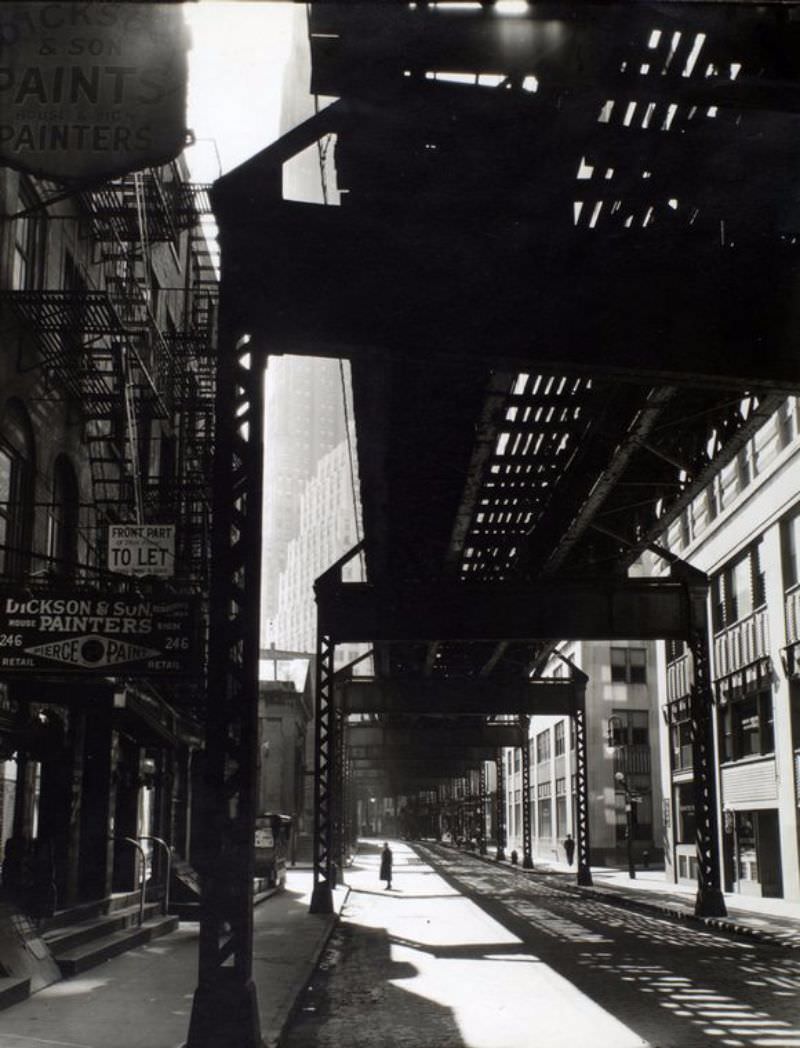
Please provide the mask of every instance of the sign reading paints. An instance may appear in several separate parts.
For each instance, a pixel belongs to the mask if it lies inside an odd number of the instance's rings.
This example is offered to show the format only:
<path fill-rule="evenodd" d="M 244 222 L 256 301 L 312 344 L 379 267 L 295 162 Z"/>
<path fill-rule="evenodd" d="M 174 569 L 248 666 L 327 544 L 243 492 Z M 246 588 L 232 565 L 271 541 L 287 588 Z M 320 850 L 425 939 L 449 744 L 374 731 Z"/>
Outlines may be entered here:
<path fill-rule="evenodd" d="M 111 571 L 131 575 L 151 575 L 163 577 L 170 577 L 174 575 L 175 558 L 175 526 L 149 524 L 143 525 L 121 524 L 111 524 L 109 528 L 108 551 L 108 567 Z"/>
<path fill-rule="evenodd" d="M 129 597 L 77 594 L 70 596 L 26 593 L 0 596 L 0 673 L 52 672 L 109 675 L 167 676 L 192 674 L 198 671 L 196 604 L 187 598 L 144 599 Z"/>
<path fill-rule="evenodd" d="M 186 142 L 185 120 L 188 34 L 180 4 L 133 2 L 14 0 L 0 4 L 0 163 L 37 175 L 61 181 L 104 179 L 172 161 L 182 150 Z"/>

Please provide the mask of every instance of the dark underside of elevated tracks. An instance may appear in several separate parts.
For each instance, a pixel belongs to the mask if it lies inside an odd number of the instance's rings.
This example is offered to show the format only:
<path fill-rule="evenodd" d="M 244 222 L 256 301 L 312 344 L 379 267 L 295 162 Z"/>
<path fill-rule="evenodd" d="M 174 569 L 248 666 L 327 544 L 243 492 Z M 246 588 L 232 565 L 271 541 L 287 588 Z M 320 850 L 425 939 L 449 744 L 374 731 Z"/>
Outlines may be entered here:
<path fill-rule="evenodd" d="M 559 684 L 535 679 L 557 639 L 664 638 L 686 640 L 695 658 L 693 713 L 702 912 L 723 906 L 716 863 L 705 578 L 679 563 L 661 580 L 629 579 L 626 571 L 800 384 L 797 347 L 800 115 L 800 9 L 789 3 L 542 3 L 506 15 L 501 4 L 311 4 L 309 25 L 316 115 L 217 183 L 212 195 L 221 230 L 222 268 L 218 431 L 216 608 L 234 610 L 218 622 L 217 707 L 219 789 L 242 799 L 235 819 L 217 811 L 230 839 L 247 842 L 249 754 L 243 743 L 259 645 L 246 611 L 257 607 L 259 360 L 272 353 L 342 356 L 351 361 L 368 583 L 342 583 L 338 567 L 319 580 L 320 644 L 317 672 L 317 903 L 323 908 L 345 833 L 346 790 L 381 763 L 400 793 L 482 763 L 503 745 L 520 745 L 530 713 L 569 712 L 576 718 L 580 807 L 586 802 L 583 676 L 577 668 Z M 282 165 L 307 148 L 334 148 L 338 207 L 282 200 Z M 201 977 L 243 946 L 248 919 L 220 895 L 207 923 Z M 333 674 L 333 646 L 351 639 L 373 643 L 375 680 L 341 686 Z M 192 1046 L 200 1045 L 204 1008 L 196 1000 Z M 587 827 L 579 825 L 579 869 L 586 869 Z M 370 722 L 347 728 L 354 713 Z"/>

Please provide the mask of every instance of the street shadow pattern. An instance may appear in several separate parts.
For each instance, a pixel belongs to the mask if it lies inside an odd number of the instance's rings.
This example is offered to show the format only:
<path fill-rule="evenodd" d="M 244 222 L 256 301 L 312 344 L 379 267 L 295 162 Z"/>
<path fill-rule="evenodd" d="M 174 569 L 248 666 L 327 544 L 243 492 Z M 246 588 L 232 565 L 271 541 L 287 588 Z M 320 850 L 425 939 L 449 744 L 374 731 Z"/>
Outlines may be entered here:
<path fill-rule="evenodd" d="M 467 1048 L 451 1009 L 394 985 L 398 980 L 413 979 L 419 972 L 413 964 L 391 960 L 392 941 L 384 929 L 340 922 L 331 938 L 309 986 L 303 994 L 295 1019 L 281 1044 L 281 1048 L 433 1048 Z"/>
<path fill-rule="evenodd" d="M 688 925 L 665 916 L 650 916 L 592 899 L 584 899 L 534 876 L 521 878 L 504 868 L 492 869 L 465 854 L 422 848 L 422 853 L 446 881 L 457 888 L 524 943 L 515 952 L 528 951 L 641 1037 L 660 1048 L 692 1048 L 716 1044 L 737 1048 L 800 1048 L 800 960 L 786 949 Z M 459 956 L 460 948 L 436 947 L 437 956 Z M 431 949 L 427 944 L 415 944 L 416 948 Z"/>

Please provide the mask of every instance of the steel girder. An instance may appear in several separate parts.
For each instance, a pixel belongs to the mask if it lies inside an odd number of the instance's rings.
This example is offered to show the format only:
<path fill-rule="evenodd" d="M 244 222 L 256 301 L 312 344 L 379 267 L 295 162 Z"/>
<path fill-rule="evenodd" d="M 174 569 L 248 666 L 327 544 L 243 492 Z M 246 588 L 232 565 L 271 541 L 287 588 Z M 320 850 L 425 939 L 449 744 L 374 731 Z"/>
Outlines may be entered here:
<path fill-rule="evenodd" d="M 384 748 L 386 752 L 418 749 L 446 753 L 456 749 L 487 748 L 491 751 L 501 746 L 519 746 L 523 738 L 521 725 L 501 724 L 472 725 L 474 724 L 442 725 L 441 730 L 437 730 L 437 721 L 420 723 L 383 725 L 378 724 L 348 723 L 348 739 L 351 756 L 370 756 L 362 751 Z"/>
<path fill-rule="evenodd" d="M 228 283 L 222 282 L 216 402 L 216 441 L 213 478 L 214 526 L 213 530 L 205 773 L 202 795 L 203 814 L 193 856 L 200 872 L 202 897 L 200 928 L 198 985 L 194 997 L 186 1048 L 219 1048 L 222 1044 L 253 1048 L 261 1047 L 259 1014 L 252 972 L 254 841 L 258 752 L 258 671 L 263 444 L 263 373 L 266 356 L 254 353 L 243 337 L 245 332 L 230 320 Z"/>
<path fill-rule="evenodd" d="M 505 859 L 506 835 L 505 777 L 504 755 L 502 749 L 497 749 L 495 756 L 496 778 L 496 833 L 497 837 L 496 860 L 501 861 Z"/>
<path fill-rule="evenodd" d="M 496 682 L 485 678 L 456 680 L 451 679 L 437 680 L 426 678 L 402 679 L 362 679 L 336 682 L 336 699 L 346 713 L 371 713 L 456 716 L 514 714 L 570 714 L 572 702 L 572 684 L 568 679 Z"/>
<path fill-rule="evenodd" d="M 688 596 L 684 582 L 673 579 L 635 579 L 599 577 L 594 579 L 541 579 L 526 583 L 475 583 L 443 581 L 400 585 L 339 582 L 331 571 L 316 583 L 317 601 L 322 630 L 339 642 L 384 642 L 446 640 L 450 641 L 574 639 L 591 640 L 632 640 L 685 639 L 689 632 Z"/>
<path fill-rule="evenodd" d="M 333 913 L 332 891 L 335 886 L 334 850 L 335 844 L 334 814 L 336 782 L 336 720 L 333 697 L 335 643 L 318 625 L 316 668 L 315 711 L 314 852 L 314 880 L 310 909 L 310 913 Z"/>
<path fill-rule="evenodd" d="M 533 868 L 532 853 L 531 801 L 530 794 L 530 746 L 528 737 L 529 731 L 529 717 L 522 715 L 520 719 L 520 729 L 523 737 L 521 758 L 522 778 L 522 807 L 523 829 L 523 868 Z"/>
<path fill-rule="evenodd" d="M 592 884 L 590 861 L 590 833 L 588 783 L 588 759 L 586 717 L 585 688 L 589 678 L 573 664 L 571 670 L 573 680 L 576 686 L 574 694 L 573 719 L 575 731 L 576 783 L 576 815 L 577 819 L 576 836 L 577 866 L 577 884 L 588 886 Z"/>

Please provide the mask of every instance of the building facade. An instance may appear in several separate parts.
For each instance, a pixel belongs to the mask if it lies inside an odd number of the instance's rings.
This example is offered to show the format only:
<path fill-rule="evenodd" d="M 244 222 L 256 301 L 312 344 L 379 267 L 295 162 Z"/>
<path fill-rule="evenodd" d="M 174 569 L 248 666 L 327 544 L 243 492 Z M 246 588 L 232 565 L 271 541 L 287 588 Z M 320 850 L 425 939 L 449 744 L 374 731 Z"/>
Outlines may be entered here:
<path fill-rule="evenodd" d="M 559 645 L 560 658 L 552 657 L 544 673 L 549 678 L 569 676 L 568 659 L 589 677 L 586 689 L 586 715 L 591 863 L 606 865 L 624 865 L 631 857 L 636 866 L 659 862 L 663 848 L 656 646 L 652 643 L 629 643 L 572 642 Z M 565 858 L 564 839 L 576 833 L 576 767 L 574 723 L 570 716 L 532 716 L 529 729 L 531 838 L 533 859 L 562 862 Z M 522 855 L 524 835 L 522 752 L 519 748 L 504 751 L 507 846 Z"/>
<path fill-rule="evenodd" d="M 135 887 L 141 872 L 137 851 L 125 838 L 164 837 L 184 860 L 191 856 L 192 793 L 202 738 L 210 503 L 217 286 L 213 259 L 200 227 L 201 214 L 210 210 L 205 189 L 191 185 L 180 161 L 67 196 L 50 183 L 1 169 L 0 307 L 3 321 L 0 366 L 0 626 L 0 746 L 5 760 L 2 799 L 3 887 L 27 907 L 44 912 Z M 163 858 L 154 853 L 147 861 L 148 875 L 163 878 Z"/>
<path fill-rule="evenodd" d="M 720 854 L 725 891 L 800 900 L 800 862 L 798 852 L 798 770 L 800 766 L 800 458 L 797 398 L 790 397 L 734 458 L 719 469 L 663 536 L 668 549 L 708 575 L 710 582 L 708 614 L 711 630 Z M 688 698 L 692 684 L 691 658 L 679 643 L 660 647 L 661 749 L 667 848 L 665 854 L 669 876 L 679 882 L 695 878 L 692 753 Z M 653 573 L 666 571 L 663 561 L 652 560 Z"/>

